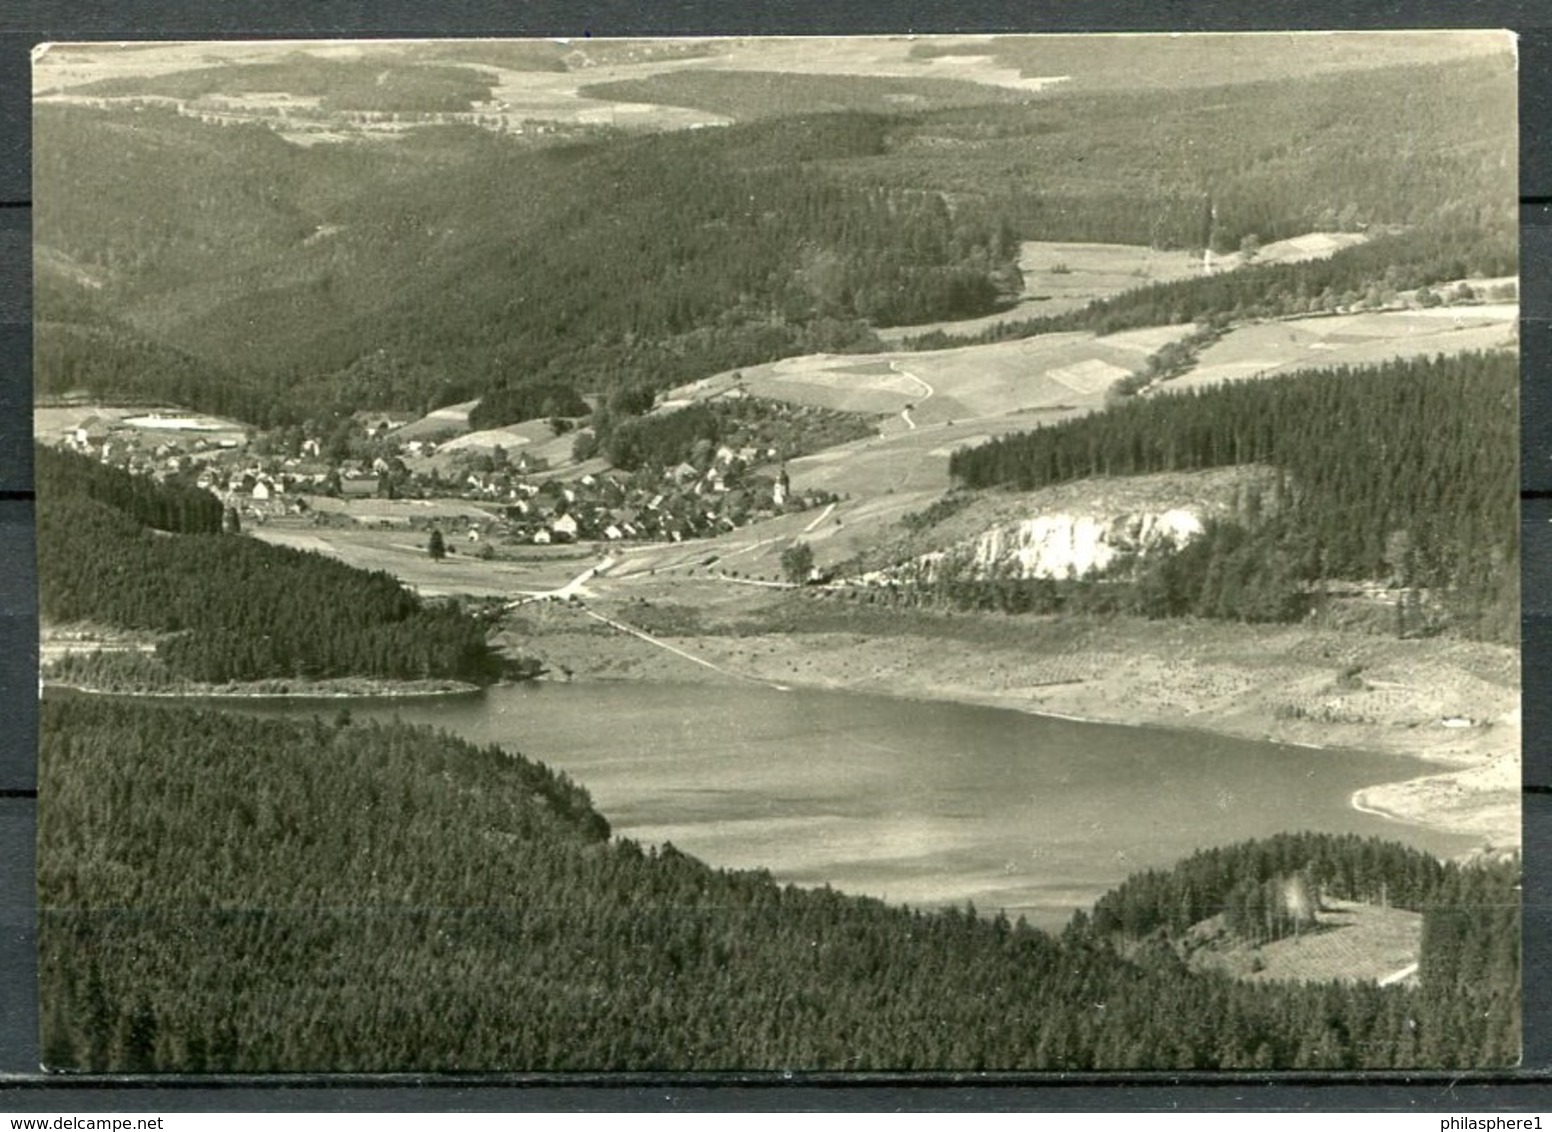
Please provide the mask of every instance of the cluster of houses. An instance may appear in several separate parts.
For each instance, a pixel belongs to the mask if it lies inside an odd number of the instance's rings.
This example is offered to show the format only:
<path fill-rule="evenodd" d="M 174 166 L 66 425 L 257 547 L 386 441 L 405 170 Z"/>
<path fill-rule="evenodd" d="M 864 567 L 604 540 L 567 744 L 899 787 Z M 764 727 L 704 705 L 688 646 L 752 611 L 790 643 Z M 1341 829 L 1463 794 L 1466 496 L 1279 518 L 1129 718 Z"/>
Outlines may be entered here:
<path fill-rule="evenodd" d="M 823 492 L 795 495 L 785 469 L 773 474 L 752 471 L 752 465 L 771 456 L 765 449 L 723 447 L 662 471 L 628 473 L 610 470 L 569 478 L 539 478 L 543 466 L 520 455 L 509 461 L 468 461 L 449 479 L 437 473 L 411 473 L 402 457 L 430 454 L 432 443 L 415 440 L 397 448 L 377 446 L 378 456 L 330 461 L 318 439 L 304 439 L 295 456 L 259 455 L 234 436 L 164 435 L 141 430 L 107 418 L 92 417 L 64 434 L 65 445 L 159 480 L 175 475 L 211 492 L 236 513 L 257 520 L 312 513 L 307 497 L 375 498 L 389 493 L 408 498 L 457 498 L 480 504 L 492 518 L 467 524 L 469 541 L 486 542 L 496 537 L 539 545 L 580 541 L 675 541 L 717 535 L 788 510 L 800 510 L 831 501 Z"/>
<path fill-rule="evenodd" d="M 541 484 L 522 483 L 512 489 L 515 497 L 504 504 L 507 534 L 513 539 L 541 544 L 584 540 L 607 541 L 637 540 L 673 541 L 718 535 L 787 509 L 801 509 L 824 501 L 816 496 L 795 498 L 785 470 L 775 476 L 743 475 L 736 484 L 683 465 L 654 478 L 616 473 L 587 474 L 570 483 L 551 479 Z"/>
<path fill-rule="evenodd" d="M 93 415 L 63 431 L 59 439 L 63 447 L 138 474 L 164 479 L 228 458 L 243 446 L 247 438 L 234 430 L 213 430 L 205 433 L 161 429 L 133 424 L 119 419 Z"/>
<path fill-rule="evenodd" d="M 578 541 L 677 541 L 720 534 L 785 510 L 797 510 L 830 500 L 814 492 L 795 498 L 785 469 L 774 475 L 749 471 L 751 463 L 767 455 L 762 451 L 724 447 L 708 454 L 701 468 L 689 462 L 661 471 L 629 473 L 614 470 L 583 474 L 571 479 L 539 478 L 521 456 L 494 467 L 463 469 L 454 483 L 437 484 L 437 494 L 450 494 L 491 507 L 504 518 L 500 525 L 482 531 L 471 526 L 470 541 L 486 540 L 492 534 L 539 545 Z M 416 491 L 429 486 L 418 482 L 411 485 Z"/>

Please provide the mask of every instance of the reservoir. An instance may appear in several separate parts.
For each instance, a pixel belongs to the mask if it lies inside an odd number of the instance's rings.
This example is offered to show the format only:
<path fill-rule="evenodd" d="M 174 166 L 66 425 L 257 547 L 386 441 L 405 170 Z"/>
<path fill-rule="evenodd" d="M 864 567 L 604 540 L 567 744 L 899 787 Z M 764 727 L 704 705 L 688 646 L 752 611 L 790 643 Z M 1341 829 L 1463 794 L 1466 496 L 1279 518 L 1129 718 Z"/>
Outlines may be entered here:
<path fill-rule="evenodd" d="M 347 701 L 352 716 L 431 724 L 481 744 L 495 743 L 547 763 L 584 785 L 617 834 L 649 845 L 667 842 L 718 867 L 769 870 L 778 880 L 874 896 L 919 908 L 973 902 L 979 912 L 1026 916 L 1037 926 L 1056 927 L 1134 871 L 1169 866 L 1197 849 L 1285 831 L 1355 832 L 1405 842 L 1445 858 L 1475 846 L 1471 838 L 1426 830 L 1352 809 L 1349 797 L 1361 787 L 1430 773 L 1431 766 L 1417 759 L 1355 751 L 1310 749 L 1183 731 L 1070 721 L 999 708 L 807 689 L 623 681 L 505 686 L 467 697 Z M 245 702 L 240 710 L 302 717 L 335 715 L 341 700 Z"/>

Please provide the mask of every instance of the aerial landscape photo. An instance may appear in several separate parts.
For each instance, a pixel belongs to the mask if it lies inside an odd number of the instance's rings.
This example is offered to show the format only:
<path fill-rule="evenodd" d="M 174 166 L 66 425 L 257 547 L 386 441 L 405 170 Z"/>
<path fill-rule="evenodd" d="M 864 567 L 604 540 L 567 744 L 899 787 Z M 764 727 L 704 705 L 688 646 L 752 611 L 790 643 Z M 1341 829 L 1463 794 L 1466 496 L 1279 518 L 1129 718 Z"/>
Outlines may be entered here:
<path fill-rule="evenodd" d="M 1463 31 L 1206 35 L 56 43 L 33 52 L 34 414 L 41 669 L 37 899 L 42 1061 L 57 1073 L 872 1073 L 1442 1070 L 1514 1067 L 1521 1057 L 1518 71 L 1511 34 Z"/>

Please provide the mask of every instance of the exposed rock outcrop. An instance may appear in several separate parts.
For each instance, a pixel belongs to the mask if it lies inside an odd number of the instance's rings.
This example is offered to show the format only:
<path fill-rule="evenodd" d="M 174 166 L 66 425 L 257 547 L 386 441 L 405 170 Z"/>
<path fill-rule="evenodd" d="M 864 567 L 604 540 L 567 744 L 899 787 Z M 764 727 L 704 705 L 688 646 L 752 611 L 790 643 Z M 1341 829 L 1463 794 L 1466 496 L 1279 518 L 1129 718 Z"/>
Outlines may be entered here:
<path fill-rule="evenodd" d="M 1111 515 L 1063 513 L 1044 514 L 994 526 L 972 540 L 922 556 L 916 563 L 917 570 L 930 579 L 948 562 L 977 576 L 1065 579 L 1105 572 L 1119 561 L 1182 548 L 1204 532 L 1203 520 L 1193 509 L 1176 508 L 1155 512 L 1133 512 Z"/>

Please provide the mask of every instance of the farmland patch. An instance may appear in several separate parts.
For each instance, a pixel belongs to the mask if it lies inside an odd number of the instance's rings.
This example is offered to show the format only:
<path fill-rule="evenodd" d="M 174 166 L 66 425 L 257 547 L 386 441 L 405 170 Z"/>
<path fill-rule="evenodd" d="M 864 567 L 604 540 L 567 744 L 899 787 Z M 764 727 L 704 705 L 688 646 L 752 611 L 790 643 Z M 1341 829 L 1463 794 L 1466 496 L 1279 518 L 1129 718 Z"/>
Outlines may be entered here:
<path fill-rule="evenodd" d="M 469 431 L 469 414 L 478 401 L 467 401 L 437 409 L 395 431 L 395 438 L 401 440 L 424 439 L 441 435 L 465 433 Z"/>
<path fill-rule="evenodd" d="M 522 447 L 531 443 L 532 437 L 525 432 L 521 433 L 509 428 L 499 428 L 471 432 L 447 442 L 441 446 L 441 451 L 483 450 L 498 447 L 509 448 Z"/>
<path fill-rule="evenodd" d="M 1018 265 L 1024 281 L 1019 300 L 1002 311 L 972 319 L 944 321 L 879 330 L 879 337 L 891 345 L 935 331 L 964 336 L 977 334 L 1001 323 L 1062 315 L 1136 288 L 1200 276 L 1207 270 L 1202 255 L 1181 250 L 1159 250 L 1145 245 L 1030 241 L 1022 242 Z M 1324 258 L 1368 240 L 1366 233 L 1316 232 L 1264 245 L 1252 254 L 1236 252 L 1213 256 L 1210 271 L 1217 275 L 1251 264 L 1293 263 Z"/>
<path fill-rule="evenodd" d="M 1300 369 L 1375 364 L 1393 359 L 1495 349 L 1514 345 L 1519 309 L 1514 305 L 1470 306 L 1413 311 L 1377 311 L 1358 314 L 1264 322 L 1236 328 L 1201 353 L 1198 364 L 1190 372 L 1159 387 L 1160 391 L 1194 388 L 1222 382 L 1268 377 Z"/>
<path fill-rule="evenodd" d="M 669 392 L 670 399 L 703 400 L 720 396 L 740 386 L 753 395 L 847 411 L 896 415 L 908 407 L 918 428 L 1027 412 L 1075 412 L 1099 408 L 1113 382 L 1144 367 L 1148 358 L 1168 343 L 1182 339 L 1194 329 L 1191 323 L 1129 331 L 1102 337 L 1089 332 L 1071 332 L 989 344 L 930 351 L 851 355 L 818 354 L 788 359 L 698 381 Z M 905 426 L 898 420 L 882 422 L 886 432 Z"/>

